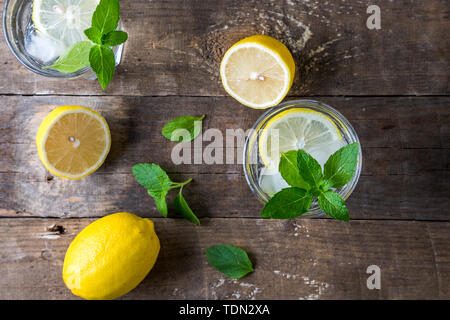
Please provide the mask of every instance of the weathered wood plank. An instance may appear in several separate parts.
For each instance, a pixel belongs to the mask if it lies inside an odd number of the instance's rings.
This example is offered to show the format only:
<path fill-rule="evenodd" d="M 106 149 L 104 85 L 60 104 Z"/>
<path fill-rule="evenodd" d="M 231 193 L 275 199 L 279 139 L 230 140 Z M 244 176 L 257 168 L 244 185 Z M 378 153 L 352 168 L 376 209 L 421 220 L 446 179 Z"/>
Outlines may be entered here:
<path fill-rule="evenodd" d="M 122 21 L 129 36 L 122 62 L 111 85 L 105 93 L 109 95 L 163 95 L 214 96 L 226 94 L 220 83 L 218 66 L 225 51 L 236 41 L 254 34 L 268 34 L 284 42 L 293 53 L 298 70 L 291 95 L 404 95 L 449 94 L 448 73 L 450 48 L 445 40 L 450 27 L 448 2 L 444 0 L 420 1 L 384 1 L 380 3 L 382 24 L 381 30 L 369 30 L 366 26 L 368 1 L 306 1 L 302 0 L 282 1 L 250 1 L 228 0 L 200 1 L 196 0 L 180 1 L 121 0 Z M 47 79 L 36 75 L 22 67 L 2 41 L 0 45 L 0 55 L 2 59 L 0 66 L 0 94 L 104 94 L 94 81 L 81 80 L 67 81 Z"/>
<path fill-rule="evenodd" d="M 131 174 L 97 174 L 78 182 L 56 179 L 46 182 L 44 177 L 39 181 L 28 180 L 26 174 L 0 174 L 2 194 L 0 201 L 0 216 L 14 217 L 23 216 L 56 217 L 98 217 L 117 211 L 131 211 L 146 217 L 160 217 L 154 203 L 142 187 L 136 183 Z M 450 174 L 427 176 L 363 176 L 354 192 L 347 201 L 351 219 L 393 219 L 416 220 L 450 220 L 448 191 Z M 192 177 L 194 181 L 183 189 L 183 194 L 198 217 L 259 217 L 262 206 L 251 192 L 242 174 L 211 174 L 204 173 L 200 174 L 170 174 L 174 181 L 183 181 Z M 170 217 L 176 215 L 172 203 L 175 192 L 171 192 L 168 197 Z"/>
<path fill-rule="evenodd" d="M 450 223 L 383 221 L 354 221 L 347 223 L 325 220 L 274 221 L 255 219 L 203 219 L 200 228 L 182 219 L 154 219 L 157 233 L 161 241 L 161 252 L 155 267 L 144 281 L 123 299 L 449 299 L 450 276 L 448 244 L 450 240 Z M 64 285 L 61 274 L 65 251 L 73 237 L 92 220 L 86 219 L 0 219 L 0 266 L 2 273 L 0 280 L 0 299 L 76 299 Z M 207 263 L 204 252 L 206 247 L 221 243 L 231 243 L 247 250 L 255 266 L 255 272 L 240 280 L 231 280 L 226 278 Z M 368 290 L 366 286 L 367 277 L 366 270 L 369 265 L 378 265 L 381 269 L 381 290 Z M 63 226 L 67 232 L 60 236 L 46 236 L 46 227 L 54 223 Z"/>
<path fill-rule="evenodd" d="M 152 201 L 131 175 L 131 165 L 140 162 L 154 162 L 166 169 L 174 180 L 193 178 L 193 182 L 184 191 L 194 210 L 202 217 L 258 217 L 261 207 L 249 189 L 243 176 L 241 164 L 172 164 L 171 152 L 175 144 L 167 141 L 159 132 L 168 120 L 181 115 L 206 115 L 204 129 L 217 128 L 225 135 L 226 129 L 249 129 L 262 112 L 243 107 L 228 98 L 180 98 L 80 97 L 32 97 L 2 96 L 0 100 L 2 106 L 0 125 L 0 177 L 0 216 L 63 216 L 78 217 L 101 216 L 119 210 L 129 210 L 144 216 L 159 216 Z M 357 188 L 348 201 L 353 219 L 405 219 L 450 220 L 448 191 L 449 187 L 450 119 L 449 98 L 429 98 L 324 98 L 323 100 L 339 109 L 353 124 L 360 137 L 364 155 L 363 172 Z M 72 181 L 52 177 L 40 163 L 34 142 L 36 132 L 41 121 L 54 105 L 79 104 L 93 107 L 105 116 L 111 128 L 113 141 L 111 152 L 104 166 L 96 173 L 80 181 Z M 237 147 L 235 159 L 241 159 L 242 150 Z"/>

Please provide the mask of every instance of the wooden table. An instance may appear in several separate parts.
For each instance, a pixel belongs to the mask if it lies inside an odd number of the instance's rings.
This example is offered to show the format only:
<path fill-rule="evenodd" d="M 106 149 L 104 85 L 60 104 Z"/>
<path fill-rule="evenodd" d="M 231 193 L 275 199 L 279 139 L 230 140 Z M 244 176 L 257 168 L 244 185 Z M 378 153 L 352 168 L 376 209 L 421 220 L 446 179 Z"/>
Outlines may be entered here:
<path fill-rule="evenodd" d="M 87 80 L 62 81 L 40 77 L 25 69 L 13 56 L 3 40 L 0 44 L 0 272 L 0 299 L 75 299 L 62 281 L 62 267 L 65 251 L 73 237 L 85 226 L 99 217 L 119 211 L 128 211 L 154 220 L 162 251 L 155 267 L 144 281 L 123 299 L 450 299 L 450 169 L 449 0 L 411 1 L 376 1 L 381 9 L 381 30 L 369 30 L 366 26 L 368 1 L 274 1 L 202 0 L 171 1 L 121 0 L 122 20 L 129 37 L 122 61 L 109 88 L 103 93 L 96 82 Z M 263 112 L 246 108 L 228 96 L 221 86 L 218 67 L 225 50 L 242 37 L 263 33 L 273 36 L 284 42 L 293 53 L 297 67 L 295 82 L 287 100 L 308 97 L 334 106 L 348 118 L 360 137 L 364 158 L 362 174 L 356 189 L 348 201 L 352 222 L 344 223 L 327 219 L 265 220 L 258 217 L 262 207 L 248 187 L 240 164 L 206 165 L 174 165 L 170 156 L 173 146 L 159 132 L 168 120 L 181 115 L 206 115 L 203 128 L 248 129 Z M 56 106 L 68 104 L 85 105 L 96 109 L 106 117 L 112 131 L 112 148 L 105 164 L 94 174 L 78 182 L 53 177 L 39 162 L 34 140 L 40 121 Z M 170 206 L 170 218 L 165 219 L 157 212 L 153 201 L 133 178 L 130 166 L 139 162 L 159 163 L 175 181 L 190 178 L 194 180 L 184 191 L 185 196 L 201 219 L 201 227 L 178 218 Z M 206 262 L 205 247 L 220 243 L 230 243 L 248 250 L 256 271 L 240 280 L 229 280 Z M 378 265 L 381 269 L 381 289 L 369 290 L 366 285 L 368 265 Z"/>

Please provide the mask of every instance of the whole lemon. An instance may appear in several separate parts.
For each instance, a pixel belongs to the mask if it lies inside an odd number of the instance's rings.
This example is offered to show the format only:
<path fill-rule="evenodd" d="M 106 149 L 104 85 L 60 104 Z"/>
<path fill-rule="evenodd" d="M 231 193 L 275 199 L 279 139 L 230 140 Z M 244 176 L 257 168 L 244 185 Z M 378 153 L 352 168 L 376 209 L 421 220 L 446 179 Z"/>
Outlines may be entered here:
<path fill-rule="evenodd" d="M 90 224 L 77 235 L 70 245 L 65 256 L 63 270 L 63 279 L 67 287 L 76 295 L 86 299 L 112 299 L 122 296 L 136 287 L 146 276 L 155 264 L 160 248 L 159 240 L 154 230 L 154 224 L 150 219 L 142 218 L 130 213 L 120 212 L 103 217 Z"/>

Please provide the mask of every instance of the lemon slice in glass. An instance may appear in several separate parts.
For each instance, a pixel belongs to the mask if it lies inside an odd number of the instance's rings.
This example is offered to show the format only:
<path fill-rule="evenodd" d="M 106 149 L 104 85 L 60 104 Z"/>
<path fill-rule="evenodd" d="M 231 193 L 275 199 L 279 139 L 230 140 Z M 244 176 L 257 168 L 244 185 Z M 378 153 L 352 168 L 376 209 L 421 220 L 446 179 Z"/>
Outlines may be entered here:
<path fill-rule="evenodd" d="M 69 46 L 79 41 L 87 40 L 84 30 L 90 27 L 92 16 L 100 0 L 33 0 L 32 19 L 35 27 L 38 31 L 64 43 L 64 45 Z"/>
<path fill-rule="evenodd" d="M 42 121 L 38 131 L 36 140 L 39 157 L 46 168 L 52 173 L 57 176 L 72 179 L 79 179 L 85 177 L 99 168 L 105 160 L 110 149 L 111 139 L 109 128 L 105 120 L 101 115 L 94 111 L 85 107 L 77 106 L 63 106 L 55 109 Z"/>
<path fill-rule="evenodd" d="M 281 152 L 302 149 L 311 154 L 322 165 L 332 153 L 342 147 L 344 143 L 341 133 L 334 122 L 327 116 L 319 112 L 305 108 L 288 109 L 278 114 L 268 121 L 266 125 L 262 130 L 259 141 L 259 152 L 262 160 L 267 169 L 274 173 L 278 171 L 278 166 L 281 154 Z"/>
<path fill-rule="evenodd" d="M 264 35 L 256 35 L 244 39 L 233 45 L 225 54 L 221 62 L 220 71 L 222 82 L 225 90 L 234 98 L 246 106 L 258 109 L 268 108 L 277 104 L 286 96 L 292 85 L 295 72 L 295 64 L 292 56 L 287 47 L 279 41 L 271 37 Z"/>

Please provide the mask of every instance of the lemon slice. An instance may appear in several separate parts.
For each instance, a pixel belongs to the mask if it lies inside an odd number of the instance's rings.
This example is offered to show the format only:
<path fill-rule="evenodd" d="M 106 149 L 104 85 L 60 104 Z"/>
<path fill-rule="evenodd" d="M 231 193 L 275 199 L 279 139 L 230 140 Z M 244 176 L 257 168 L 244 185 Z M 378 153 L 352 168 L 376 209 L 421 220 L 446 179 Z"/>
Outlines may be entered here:
<path fill-rule="evenodd" d="M 92 16 L 100 0 L 33 0 L 32 20 L 37 30 L 47 35 L 64 43 L 67 47 L 79 41 L 87 40 L 84 30 L 90 27 Z"/>
<path fill-rule="evenodd" d="M 99 168 L 105 160 L 110 148 L 111 140 L 109 128 L 104 118 L 96 112 L 85 107 L 77 106 L 63 106 L 55 109 L 42 121 L 38 131 L 36 140 L 39 157 L 46 168 L 56 176 L 72 179 L 79 179 L 85 177 Z"/>
<path fill-rule="evenodd" d="M 277 104 L 286 96 L 292 85 L 295 72 L 295 64 L 291 54 L 285 45 L 273 38 L 265 35 L 256 35 L 244 39 L 233 45 L 225 54 L 221 62 L 220 71 L 222 82 L 225 89 L 230 95 L 241 103 L 249 107 L 260 109 L 268 108 Z"/>
<path fill-rule="evenodd" d="M 342 146 L 342 135 L 334 122 L 327 116 L 319 112 L 305 108 L 297 108 L 284 111 L 278 114 L 270 120 L 262 130 L 259 141 L 259 150 L 261 158 L 265 166 L 272 172 L 277 172 L 281 153 L 293 150 L 302 149 L 311 154 L 322 164 L 335 151 Z"/>

